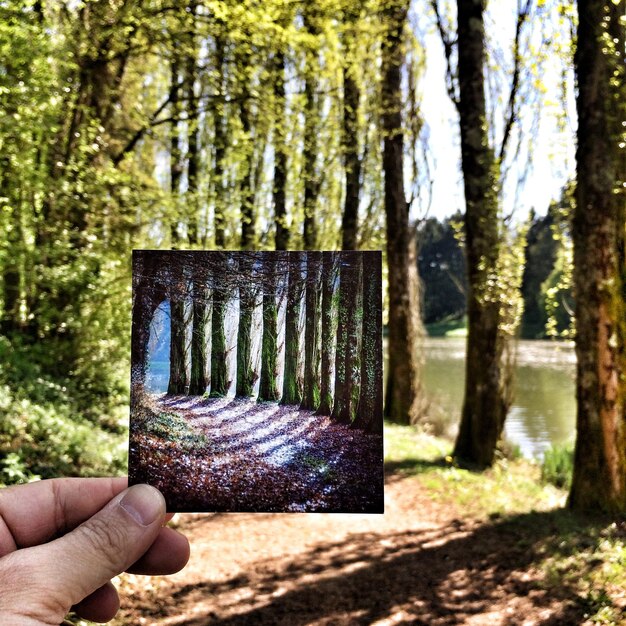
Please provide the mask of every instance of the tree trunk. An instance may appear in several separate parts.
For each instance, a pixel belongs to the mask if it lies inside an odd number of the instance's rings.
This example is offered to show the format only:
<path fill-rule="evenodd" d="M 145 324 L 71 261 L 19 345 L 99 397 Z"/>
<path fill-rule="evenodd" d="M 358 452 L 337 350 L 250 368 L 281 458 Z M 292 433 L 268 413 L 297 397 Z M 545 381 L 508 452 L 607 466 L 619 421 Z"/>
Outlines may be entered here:
<path fill-rule="evenodd" d="M 285 354 L 283 384 L 283 390 L 280 404 L 289 405 L 299 405 L 302 398 L 302 388 L 299 376 L 300 334 L 299 330 L 301 310 L 302 286 L 301 252 L 288 252 L 288 278 L 287 297 L 285 315 Z"/>
<path fill-rule="evenodd" d="M 172 269 L 172 282 L 170 294 L 170 362 L 169 380 L 167 392 L 168 395 L 178 395 L 186 393 L 188 382 L 187 375 L 186 352 L 187 319 L 185 313 L 186 287 L 186 280 L 183 267 L 180 261 L 175 261 L 176 265 Z"/>
<path fill-rule="evenodd" d="M 207 303 L 209 297 L 206 276 L 202 268 L 195 267 L 192 283 L 192 293 L 193 297 L 192 312 L 193 317 L 191 343 L 191 368 L 189 390 L 189 395 L 203 395 L 208 387 L 206 344 Z"/>
<path fill-rule="evenodd" d="M 360 92 L 356 77 L 359 67 L 352 61 L 355 50 L 354 26 L 360 12 L 360 4 L 351 3 L 352 12 L 348 13 L 344 21 L 346 30 L 344 46 L 345 59 L 343 69 L 343 126 L 342 145 L 344 158 L 345 178 L 345 194 L 344 209 L 342 221 L 342 250 L 356 250 L 358 246 L 358 216 L 360 197 L 361 162 L 359 156 L 358 125 L 358 115 Z"/>
<path fill-rule="evenodd" d="M 273 401 L 278 400 L 280 396 L 276 381 L 277 375 L 278 345 L 277 341 L 278 311 L 276 300 L 276 288 L 277 284 L 275 260 L 266 255 L 263 270 L 263 305 L 262 328 L 261 365 L 260 383 L 258 401 Z"/>
<path fill-rule="evenodd" d="M 275 98 L 274 147 L 275 152 L 274 163 L 273 196 L 275 232 L 275 250 L 287 250 L 289 246 L 289 230 L 287 224 L 286 201 L 287 166 L 287 157 L 285 141 L 285 127 L 286 107 L 284 78 L 285 72 L 285 54 L 281 51 L 276 53 L 275 60 L 275 75 L 274 94 Z"/>
<path fill-rule="evenodd" d="M 460 428 L 453 454 L 463 461 L 483 468 L 492 464 L 497 443 L 502 433 L 507 408 L 501 366 L 504 338 L 500 330 L 500 295 L 497 288 L 498 259 L 500 246 L 498 189 L 499 179 L 493 151 L 490 147 L 487 131 L 483 72 L 485 51 L 482 0 L 458 0 L 459 108 L 461 131 L 462 164 L 466 204 L 465 221 L 465 233 L 468 279 L 468 329 L 465 392 Z"/>
<path fill-rule="evenodd" d="M 577 107 L 578 115 L 577 180 L 576 199 L 572 229 L 574 248 L 574 286 L 576 298 L 577 410 L 577 433 L 572 486 L 568 505 L 575 510 L 591 512 L 601 511 L 622 518 L 626 511 L 626 210 L 623 185 L 626 178 L 626 151 L 617 146 L 623 139 L 623 122 L 626 118 L 626 83 L 623 56 L 626 26 L 620 20 L 624 5 L 596 0 L 578 0 L 579 21 L 575 63 L 578 85 Z"/>
<path fill-rule="evenodd" d="M 20 209 L 18 204 L 14 200 L 9 178 L 15 174 L 11 171 L 9 159 L 4 157 L 1 162 L 3 166 L 0 170 L 0 196 L 8 199 L 5 209 L 9 214 L 8 222 L 11 226 L 7 229 L 5 257 L 2 267 L 3 306 L 0 321 L 0 333 L 7 335 L 14 333 L 20 327 L 20 305 L 21 299 L 20 286 L 21 280 L 20 245 L 22 241 Z"/>
<path fill-rule="evenodd" d="M 313 410 L 317 409 L 320 399 L 320 361 L 319 338 L 320 305 L 319 290 L 321 263 L 321 252 L 307 252 L 307 268 L 305 294 L 305 354 L 303 396 L 300 409 Z"/>
<path fill-rule="evenodd" d="M 189 4 L 189 18 L 191 22 L 189 37 L 189 50 L 186 65 L 185 79 L 186 85 L 187 130 L 188 138 L 187 165 L 187 185 L 188 239 L 191 244 L 199 245 L 201 241 L 199 227 L 198 175 L 200 156 L 200 128 L 198 112 L 198 100 L 195 93 L 195 86 L 197 74 L 197 48 L 195 35 L 197 3 L 192 0 Z"/>
<path fill-rule="evenodd" d="M 212 279 L 213 285 L 212 296 L 213 300 L 211 329 L 212 337 L 211 354 L 210 397 L 222 397 L 227 394 L 229 385 L 227 363 L 226 358 L 227 354 L 224 321 L 228 297 L 228 293 L 223 284 L 223 279 L 228 270 L 224 253 L 216 252 Z"/>
<path fill-rule="evenodd" d="M 404 187 L 401 71 L 404 60 L 403 43 L 403 31 L 408 9 L 409 0 L 392 0 L 385 9 L 384 22 L 387 26 L 387 32 L 383 47 L 383 119 L 384 137 L 383 168 L 385 176 L 385 201 L 389 295 L 389 337 L 388 342 L 389 364 L 385 414 L 391 421 L 406 424 L 419 420 L 424 410 L 423 394 L 420 382 L 420 366 L 418 351 L 422 331 L 419 310 L 419 286 L 415 245 L 415 233 L 409 222 L 409 210 Z"/>
<path fill-rule="evenodd" d="M 342 423 L 349 424 L 353 421 L 356 405 L 356 398 L 354 397 L 355 383 L 358 388 L 357 349 L 359 342 L 359 331 L 357 321 L 358 317 L 357 313 L 361 276 L 361 254 L 356 252 L 341 252 L 340 257 L 340 269 L 338 315 L 337 346 L 336 350 L 334 404 L 331 418 Z"/>
<path fill-rule="evenodd" d="M 224 125 L 226 102 L 226 89 L 224 77 L 225 65 L 225 42 L 222 35 L 215 35 L 215 63 L 218 76 L 218 96 L 214 112 L 214 133 L 215 155 L 214 171 L 215 191 L 214 218 L 215 244 L 218 249 L 225 249 L 225 210 L 224 165 L 226 153 L 226 133 Z"/>
<path fill-rule="evenodd" d="M 317 410 L 317 415 L 330 415 L 333 407 L 333 396 L 331 391 L 332 375 L 332 361 L 334 352 L 335 336 L 333 320 L 333 301 L 336 277 L 335 260 L 335 253 L 324 252 L 322 260 L 322 296 L 321 313 L 321 367 L 320 390 L 320 404 Z"/>
<path fill-rule="evenodd" d="M 252 364 L 252 321 L 256 300 L 255 288 L 252 286 L 253 260 L 251 253 L 241 253 L 239 263 L 239 301 L 240 307 L 237 340 L 237 365 L 236 396 L 248 398 L 253 395 L 253 389 L 255 381 L 255 374 Z"/>
<path fill-rule="evenodd" d="M 318 243 L 318 229 L 315 217 L 319 190 L 319 183 L 317 169 L 319 112 L 319 102 L 316 94 L 317 88 L 317 75 L 320 71 L 317 59 L 317 45 L 315 44 L 312 49 L 308 50 L 306 56 L 305 95 L 305 120 L 303 157 L 304 165 L 304 215 L 303 234 L 305 250 L 316 250 Z M 315 14 L 316 10 L 314 3 L 306 3 L 304 14 L 304 23 L 306 31 L 315 39 L 318 34 Z"/>
<path fill-rule="evenodd" d="M 143 391 L 148 363 L 148 346 L 152 319 L 157 308 L 166 297 L 165 291 L 159 281 L 156 280 L 156 272 L 158 268 L 158 263 L 152 254 L 133 250 L 132 259 L 133 291 L 132 314 L 131 359 L 131 385 L 133 389 Z"/>
<path fill-rule="evenodd" d="M 364 252 L 363 257 L 362 288 L 363 298 L 363 305 L 360 392 L 359 401 L 353 426 L 364 429 L 369 432 L 382 433 L 383 429 L 383 397 L 382 393 L 383 377 L 382 334 L 382 261 L 380 252 Z"/>
<path fill-rule="evenodd" d="M 177 86 L 179 79 L 179 62 L 178 57 L 175 53 L 171 63 L 171 107 L 172 121 L 170 125 L 170 194 L 174 206 L 172 218 L 170 221 L 170 230 L 171 246 L 173 250 L 178 247 L 180 240 L 179 230 L 180 210 L 179 202 L 180 182 L 182 174 L 179 129 L 179 119 L 181 111 Z"/>

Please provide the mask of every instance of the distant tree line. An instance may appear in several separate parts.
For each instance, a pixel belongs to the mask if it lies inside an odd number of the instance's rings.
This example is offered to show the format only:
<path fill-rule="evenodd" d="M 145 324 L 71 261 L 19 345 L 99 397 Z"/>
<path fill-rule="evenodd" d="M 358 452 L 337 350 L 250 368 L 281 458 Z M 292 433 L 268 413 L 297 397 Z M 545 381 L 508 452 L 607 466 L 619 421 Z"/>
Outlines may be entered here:
<path fill-rule="evenodd" d="M 552 203 L 544 217 L 531 211 L 526 229 L 524 252 L 524 266 L 521 287 L 523 311 L 519 328 L 519 337 L 527 339 L 539 339 L 551 337 L 570 337 L 573 320 L 574 301 L 571 285 L 571 237 L 569 223 L 571 216 L 571 192 L 565 189 L 561 201 Z M 423 284 L 423 312 L 425 324 L 459 319 L 466 315 L 467 281 L 461 214 L 457 214 L 442 220 L 431 218 L 424 221 L 418 233 L 418 271 Z"/>
<path fill-rule="evenodd" d="M 170 342 L 168 394 L 205 395 L 222 397 L 229 393 L 232 381 L 228 380 L 226 308 L 238 301 L 239 313 L 236 335 L 236 369 L 235 396 L 246 398 L 252 397 L 255 384 L 259 380 L 258 401 L 276 401 L 331 416 L 334 420 L 372 432 L 382 432 L 382 276 L 381 254 L 376 252 L 283 252 L 271 253 L 241 252 L 170 252 L 139 251 L 134 253 L 134 276 L 132 370 L 133 391 L 141 397 L 149 361 L 148 345 L 152 320 L 161 303 L 168 300 L 170 307 Z M 260 368 L 252 361 L 253 315 L 257 307 L 261 309 Z M 282 388 L 278 388 L 279 366 L 283 373 Z M 284 336 L 284 350 L 279 350 L 279 336 Z M 284 301 L 284 316 L 278 313 Z M 284 356 L 282 364 L 278 363 L 281 352 Z"/>

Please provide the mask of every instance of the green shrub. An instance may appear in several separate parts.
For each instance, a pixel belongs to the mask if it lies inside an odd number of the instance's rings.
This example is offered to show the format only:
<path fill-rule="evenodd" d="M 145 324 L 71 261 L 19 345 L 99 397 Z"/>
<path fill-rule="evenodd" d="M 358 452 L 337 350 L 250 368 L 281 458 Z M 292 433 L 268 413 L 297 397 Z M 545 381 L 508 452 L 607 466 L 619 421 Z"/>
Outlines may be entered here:
<path fill-rule="evenodd" d="M 573 462 L 574 452 L 572 443 L 564 445 L 553 445 L 545 451 L 541 469 L 541 478 L 544 483 L 550 483 L 559 488 L 569 489 L 571 485 L 573 466 Z"/>

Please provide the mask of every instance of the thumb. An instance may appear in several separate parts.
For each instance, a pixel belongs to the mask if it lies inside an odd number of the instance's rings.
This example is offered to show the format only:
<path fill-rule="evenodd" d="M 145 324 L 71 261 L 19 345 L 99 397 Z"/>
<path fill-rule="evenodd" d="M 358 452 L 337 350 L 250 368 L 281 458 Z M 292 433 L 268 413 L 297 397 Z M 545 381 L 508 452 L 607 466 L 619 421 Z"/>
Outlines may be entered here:
<path fill-rule="evenodd" d="M 73 531 L 49 543 L 29 550 L 36 563 L 35 575 L 45 586 L 49 598 L 68 609 L 105 584 L 112 578 L 127 569 L 146 552 L 158 535 L 165 519 L 166 509 L 164 498 L 158 490 L 150 486 L 141 484 L 133 486 L 118 495 L 100 511 Z"/>

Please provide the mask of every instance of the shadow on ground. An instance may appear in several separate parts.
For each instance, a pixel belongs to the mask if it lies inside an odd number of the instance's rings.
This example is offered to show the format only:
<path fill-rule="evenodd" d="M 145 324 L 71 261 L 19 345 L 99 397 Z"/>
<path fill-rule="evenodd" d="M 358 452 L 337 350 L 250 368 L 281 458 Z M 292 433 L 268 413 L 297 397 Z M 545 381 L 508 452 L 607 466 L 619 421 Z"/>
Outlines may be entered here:
<path fill-rule="evenodd" d="M 563 556 L 597 545 L 601 541 L 606 522 L 579 519 L 564 511 L 524 513 L 489 523 L 469 522 L 453 519 L 443 526 L 403 532 L 365 532 L 349 534 L 346 540 L 320 542 L 304 554 L 258 561 L 245 572 L 219 582 L 203 581 L 198 584 L 173 586 L 159 608 L 141 614 L 146 617 L 161 618 L 156 623 L 184 626 L 304 625 L 309 624 L 423 624 L 431 626 L 450 626 L 458 624 L 521 626 L 525 624 L 549 626 L 581 624 L 592 607 L 575 587 L 576 580 L 548 587 L 537 568 L 549 555 L 557 552 Z M 217 533 L 224 518 L 204 518 L 206 534 Z M 591 560 L 586 569 L 599 566 Z M 193 520 L 197 530 L 199 520 Z"/>

